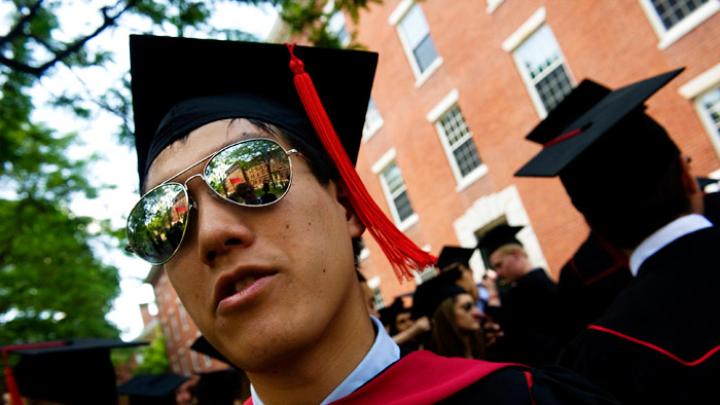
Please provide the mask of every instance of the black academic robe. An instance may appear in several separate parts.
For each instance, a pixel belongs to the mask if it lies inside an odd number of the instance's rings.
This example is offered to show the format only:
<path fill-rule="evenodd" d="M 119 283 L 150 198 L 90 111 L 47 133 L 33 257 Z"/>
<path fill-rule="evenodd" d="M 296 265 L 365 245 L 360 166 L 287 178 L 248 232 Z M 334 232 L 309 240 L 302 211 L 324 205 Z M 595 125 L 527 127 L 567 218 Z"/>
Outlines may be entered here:
<path fill-rule="evenodd" d="M 566 343 L 586 328 L 588 324 L 602 316 L 619 293 L 630 283 L 633 278 L 629 268 L 627 255 L 603 241 L 591 233 L 581 245 L 573 256 L 561 269 L 558 284 L 558 292 L 562 317 L 560 329 Z"/>
<path fill-rule="evenodd" d="M 608 309 L 606 314 L 575 339 L 561 357 L 559 363 L 578 372 L 628 404 L 686 403 L 691 404 L 720 403 L 717 384 L 720 378 L 720 318 L 716 313 L 720 307 L 720 295 L 717 290 L 720 285 L 720 266 L 716 253 L 720 245 L 720 229 L 711 227 L 688 234 L 672 242 L 647 259 L 641 266 L 637 276 L 618 296 Z"/>
<path fill-rule="evenodd" d="M 487 405 L 500 404 L 513 405 L 518 404 L 535 405 L 558 404 L 612 404 L 617 402 L 605 393 L 601 392 L 581 377 L 560 368 L 547 369 L 543 371 L 531 369 L 525 366 L 503 363 L 493 363 L 485 361 L 442 357 L 427 351 L 417 351 L 401 359 L 351 394 L 333 403 L 337 405 L 358 405 L 377 404 L 408 405 L 439 404 L 482 404 Z"/>
<path fill-rule="evenodd" d="M 499 323 L 505 335 L 494 345 L 488 348 L 488 359 L 495 361 L 509 361 L 536 366 L 544 364 L 554 363 L 560 348 L 558 337 L 559 310 L 558 305 L 557 286 L 547 275 L 543 269 L 538 268 L 533 270 L 521 278 L 501 296 L 501 307 L 488 307 L 486 313 Z"/>

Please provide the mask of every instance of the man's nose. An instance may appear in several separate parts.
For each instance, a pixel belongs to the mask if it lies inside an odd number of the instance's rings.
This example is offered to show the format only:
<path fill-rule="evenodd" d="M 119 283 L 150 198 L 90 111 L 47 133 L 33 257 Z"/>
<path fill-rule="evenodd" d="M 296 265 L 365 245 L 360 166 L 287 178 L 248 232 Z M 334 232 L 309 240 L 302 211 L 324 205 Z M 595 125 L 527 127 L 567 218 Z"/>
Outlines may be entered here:
<path fill-rule="evenodd" d="M 196 216 L 195 235 L 199 257 L 207 265 L 212 267 L 218 259 L 234 249 L 246 248 L 253 243 L 255 236 L 252 228 L 243 217 L 249 215 L 252 208 L 243 208 L 214 196 L 207 186 L 198 184 L 200 187 L 195 187 Z M 203 186 L 206 190 L 199 190 Z"/>

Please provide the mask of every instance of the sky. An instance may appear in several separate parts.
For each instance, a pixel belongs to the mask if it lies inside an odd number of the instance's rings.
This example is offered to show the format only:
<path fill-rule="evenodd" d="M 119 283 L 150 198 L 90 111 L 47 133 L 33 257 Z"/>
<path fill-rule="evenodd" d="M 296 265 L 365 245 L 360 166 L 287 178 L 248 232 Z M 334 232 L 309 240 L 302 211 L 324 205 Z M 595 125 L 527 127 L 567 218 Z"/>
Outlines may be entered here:
<path fill-rule="evenodd" d="M 107 113 L 97 112 L 87 121 L 79 119 L 70 112 L 43 106 L 53 97 L 68 89 L 80 90 L 90 95 L 101 94 L 129 70 L 128 27 L 144 30 L 143 24 L 139 19 L 123 18 L 120 28 L 105 32 L 91 41 L 88 45 L 93 48 L 111 49 L 115 52 L 114 61 L 106 67 L 86 69 L 80 72 L 73 72 L 64 67 L 58 68 L 35 87 L 32 93 L 37 109 L 33 115 L 34 121 L 41 122 L 61 133 L 78 132 L 82 143 L 67 153 L 72 158 L 84 158 L 92 154 L 100 154 L 100 160 L 92 166 L 88 175 L 94 184 L 114 184 L 115 188 L 102 191 L 97 199 L 89 200 L 77 197 L 70 207 L 75 213 L 99 219 L 111 219 L 114 227 L 124 227 L 127 214 L 138 199 L 135 149 L 117 144 L 115 135 L 119 124 L 119 119 Z M 152 303 L 154 299 L 152 288 L 143 282 L 151 266 L 139 259 L 128 256 L 116 249 L 109 250 L 98 244 L 95 248 L 97 256 L 105 262 L 118 268 L 121 276 L 121 293 L 114 303 L 113 309 L 108 318 L 120 328 L 122 339 L 129 340 L 137 337 L 143 328 L 139 307 L 140 303 Z M 260 38 L 266 38 L 276 18 L 277 14 L 271 6 L 251 6 L 226 3 L 219 3 L 211 23 L 217 28 L 236 28 L 253 34 Z M 99 6 L 115 2 L 70 0 L 65 2 L 70 5 L 57 13 L 63 28 L 62 35 L 70 39 L 79 34 L 90 32 L 100 21 Z M 0 9 L 0 16 L 6 15 L 3 5 Z"/>

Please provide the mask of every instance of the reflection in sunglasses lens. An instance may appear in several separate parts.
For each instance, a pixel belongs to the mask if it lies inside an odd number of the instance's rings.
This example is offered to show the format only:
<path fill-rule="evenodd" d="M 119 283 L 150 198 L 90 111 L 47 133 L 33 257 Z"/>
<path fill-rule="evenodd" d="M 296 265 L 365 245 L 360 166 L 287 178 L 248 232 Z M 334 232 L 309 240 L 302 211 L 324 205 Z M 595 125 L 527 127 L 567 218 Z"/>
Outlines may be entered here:
<path fill-rule="evenodd" d="M 219 196 L 244 206 L 259 206 L 271 203 L 284 195 L 289 188 L 291 175 L 290 161 L 285 151 L 277 144 L 268 140 L 254 140 L 229 147 L 216 155 L 209 161 L 204 174 L 209 185 Z"/>
<path fill-rule="evenodd" d="M 172 256 L 182 240 L 188 217 L 188 200 L 183 185 L 172 183 L 157 187 L 143 197 L 141 201 L 136 205 L 130 214 L 128 221 L 128 230 L 129 242 L 136 254 L 145 260 L 155 264 L 162 263 Z"/>

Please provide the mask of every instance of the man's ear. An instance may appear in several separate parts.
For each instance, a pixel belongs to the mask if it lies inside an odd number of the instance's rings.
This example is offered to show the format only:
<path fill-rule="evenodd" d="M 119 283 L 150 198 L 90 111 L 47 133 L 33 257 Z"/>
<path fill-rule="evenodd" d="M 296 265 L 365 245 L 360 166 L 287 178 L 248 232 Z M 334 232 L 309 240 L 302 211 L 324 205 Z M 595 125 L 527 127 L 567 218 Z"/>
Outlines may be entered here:
<path fill-rule="evenodd" d="M 352 237 L 360 237 L 364 233 L 366 228 L 356 213 L 349 199 L 347 190 L 340 184 L 334 183 L 337 193 L 337 200 L 345 209 L 345 215 L 349 230 Z"/>
<path fill-rule="evenodd" d="M 699 183 L 694 175 L 693 175 L 690 164 L 691 160 L 688 156 L 683 155 L 679 156 L 681 169 L 681 177 L 684 190 L 690 201 L 692 211 L 696 213 L 701 213 L 704 211 L 703 196 L 703 192 L 700 187 Z"/>

